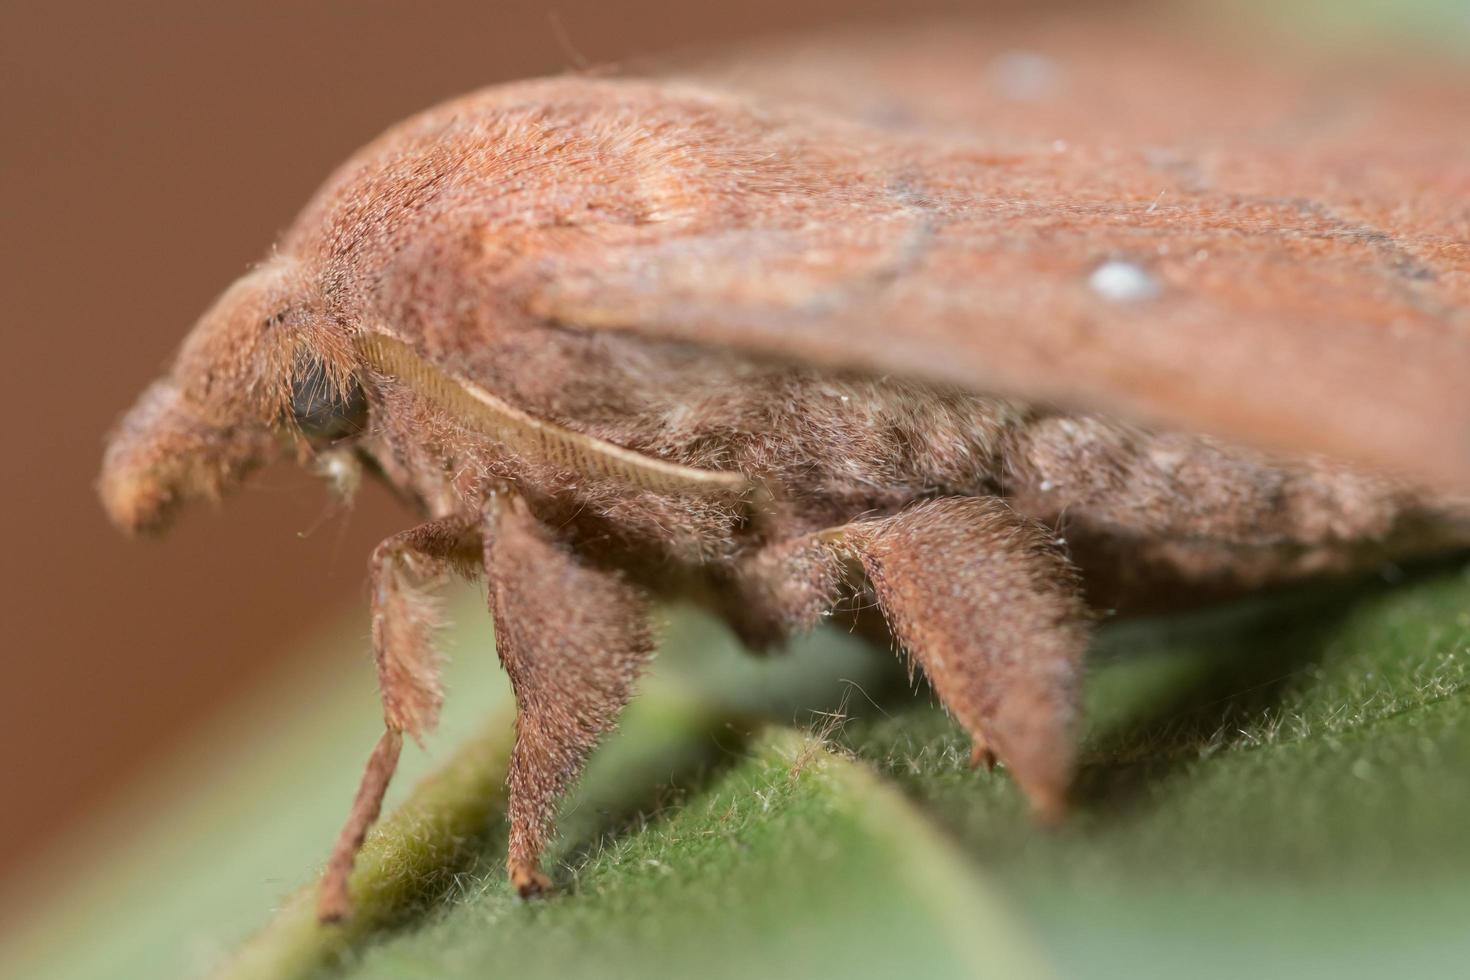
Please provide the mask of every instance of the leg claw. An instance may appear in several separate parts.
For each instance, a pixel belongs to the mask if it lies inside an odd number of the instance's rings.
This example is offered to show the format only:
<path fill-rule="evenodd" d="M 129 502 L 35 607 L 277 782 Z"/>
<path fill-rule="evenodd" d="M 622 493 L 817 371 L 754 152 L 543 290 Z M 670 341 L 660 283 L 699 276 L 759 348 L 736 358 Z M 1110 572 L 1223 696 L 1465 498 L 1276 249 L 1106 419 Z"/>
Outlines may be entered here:
<path fill-rule="evenodd" d="M 984 742 L 976 741 L 972 747 L 969 765 L 972 770 L 984 767 L 987 772 L 992 772 L 997 762 L 997 756 Z"/>
<path fill-rule="evenodd" d="M 510 882 L 520 899 L 530 899 L 539 897 L 550 891 L 551 883 L 549 878 L 533 868 L 518 866 L 510 869 Z"/>

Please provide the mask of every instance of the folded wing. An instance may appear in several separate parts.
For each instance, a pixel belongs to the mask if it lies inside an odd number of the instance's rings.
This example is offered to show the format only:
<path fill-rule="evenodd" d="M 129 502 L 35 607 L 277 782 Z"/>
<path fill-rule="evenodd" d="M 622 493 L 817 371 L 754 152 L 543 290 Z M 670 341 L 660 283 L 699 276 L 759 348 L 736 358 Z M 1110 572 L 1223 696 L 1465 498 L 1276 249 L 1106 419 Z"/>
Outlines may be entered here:
<path fill-rule="evenodd" d="M 1012 36 L 953 33 L 825 46 L 816 54 L 740 62 L 741 72 L 710 71 L 720 86 L 755 93 L 727 130 L 734 167 L 720 202 L 694 220 L 671 220 L 667 231 L 548 256 L 530 302 L 536 314 L 561 322 L 686 341 L 823 366 L 916 376 L 956 386 L 1215 434 L 1273 450 L 1327 453 L 1449 487 L 1470 488 L 1470 135 L 1470 79 L 1447 70 L 1429 79 L 1389 74 L 1379 87 L 1343 86 L 1330 74 L 1266 70 L 1221 56 L 1193 56 L 1189 45 L 1145 45 L 1135 37 L 1056 37 L 1059 94 L 1017 110 L 996 78 Z"/>

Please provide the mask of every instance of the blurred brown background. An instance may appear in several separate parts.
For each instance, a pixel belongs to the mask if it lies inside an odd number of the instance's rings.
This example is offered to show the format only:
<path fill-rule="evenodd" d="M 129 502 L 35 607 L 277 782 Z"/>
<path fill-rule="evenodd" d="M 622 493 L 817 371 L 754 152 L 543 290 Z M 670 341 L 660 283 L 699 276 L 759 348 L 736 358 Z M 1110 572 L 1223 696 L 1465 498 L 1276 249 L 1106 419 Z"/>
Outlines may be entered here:
<path fill-rule="evenodd" d="M 137 0 L 127 3 L 6 4 L 0 14 L 4 65 L 3 272 L 5 338 L 3 527 L 4 665 L 0 710 L 8 731 L 0 812 L 0 874 L 31 858 L 228 699 L 260 682 L 311 626 L 358 601 L 368 549 L 407 520 L 379 489 L 367 488 L 349 517 L 320 522 L 328 499 L 314 479 L 292 469 L 268 471 L 220 515 L 190 513 L 165 543 L 126 541 L 106 524 L 92 490 L 105 430 L 153 376 L 212 297 L 260 255 L 334 165 L 389 123 L 442 98 L 495 81 L 739 40 L 753 35 L 972 5 L 925 0 L 747 0 L 739 4 L 565 1 L 516 3 L 256 0 L 250 3 Z"/>

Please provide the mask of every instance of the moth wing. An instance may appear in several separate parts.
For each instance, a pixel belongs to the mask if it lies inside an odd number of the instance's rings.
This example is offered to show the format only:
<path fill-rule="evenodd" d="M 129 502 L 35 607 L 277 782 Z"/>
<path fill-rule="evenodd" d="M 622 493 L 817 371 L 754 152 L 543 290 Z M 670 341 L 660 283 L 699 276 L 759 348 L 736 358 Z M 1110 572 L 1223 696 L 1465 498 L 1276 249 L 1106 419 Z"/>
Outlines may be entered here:
<path fill-rule="evenodd" d="M 738 161 L 726 211 L 639 240 L 549 258 L 531 307 L 545 318 L 836 368 L 906 375 L 1074 410 L 1105 412 L 1155 425 L 1196 430 L 1287 453 L 1319 452 L 1459 488 L 1470 486 L 1470 141 L 1463 126 L 1470 90 L 1464 74 L 1404 80 L 1355 91 L 1324 75 L 1278 73 L 1164 44 L 1122 68 L 1096 33 L 1054 42 L 1070 78 L 1062 105 L 1029 104 L 1019 113 L 987 81 L 1012 38 L 997 31 L 983 43 L 951 34 L 819 49 L 824 54 L 740 63 L 758 98 L 823 81 L 804 122 L 764 106 L 730 131 Z"/>

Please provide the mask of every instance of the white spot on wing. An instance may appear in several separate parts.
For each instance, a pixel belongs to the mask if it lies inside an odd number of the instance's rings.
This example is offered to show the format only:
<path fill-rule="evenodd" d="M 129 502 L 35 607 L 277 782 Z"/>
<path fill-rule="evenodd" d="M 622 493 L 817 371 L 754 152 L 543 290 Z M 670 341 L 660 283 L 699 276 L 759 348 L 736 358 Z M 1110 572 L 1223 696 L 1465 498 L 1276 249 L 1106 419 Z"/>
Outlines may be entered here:
<path fill-rule="evenodd" d="M 1159 285 L 1152 275 L 1136 264 L 1119 260 L 1110 260 L 1097 267 L 1089 277 L 1089 284 L 1093 291 L 1109 300 L 1122 303 L 1143 301 L 1158 296 Z"/>

